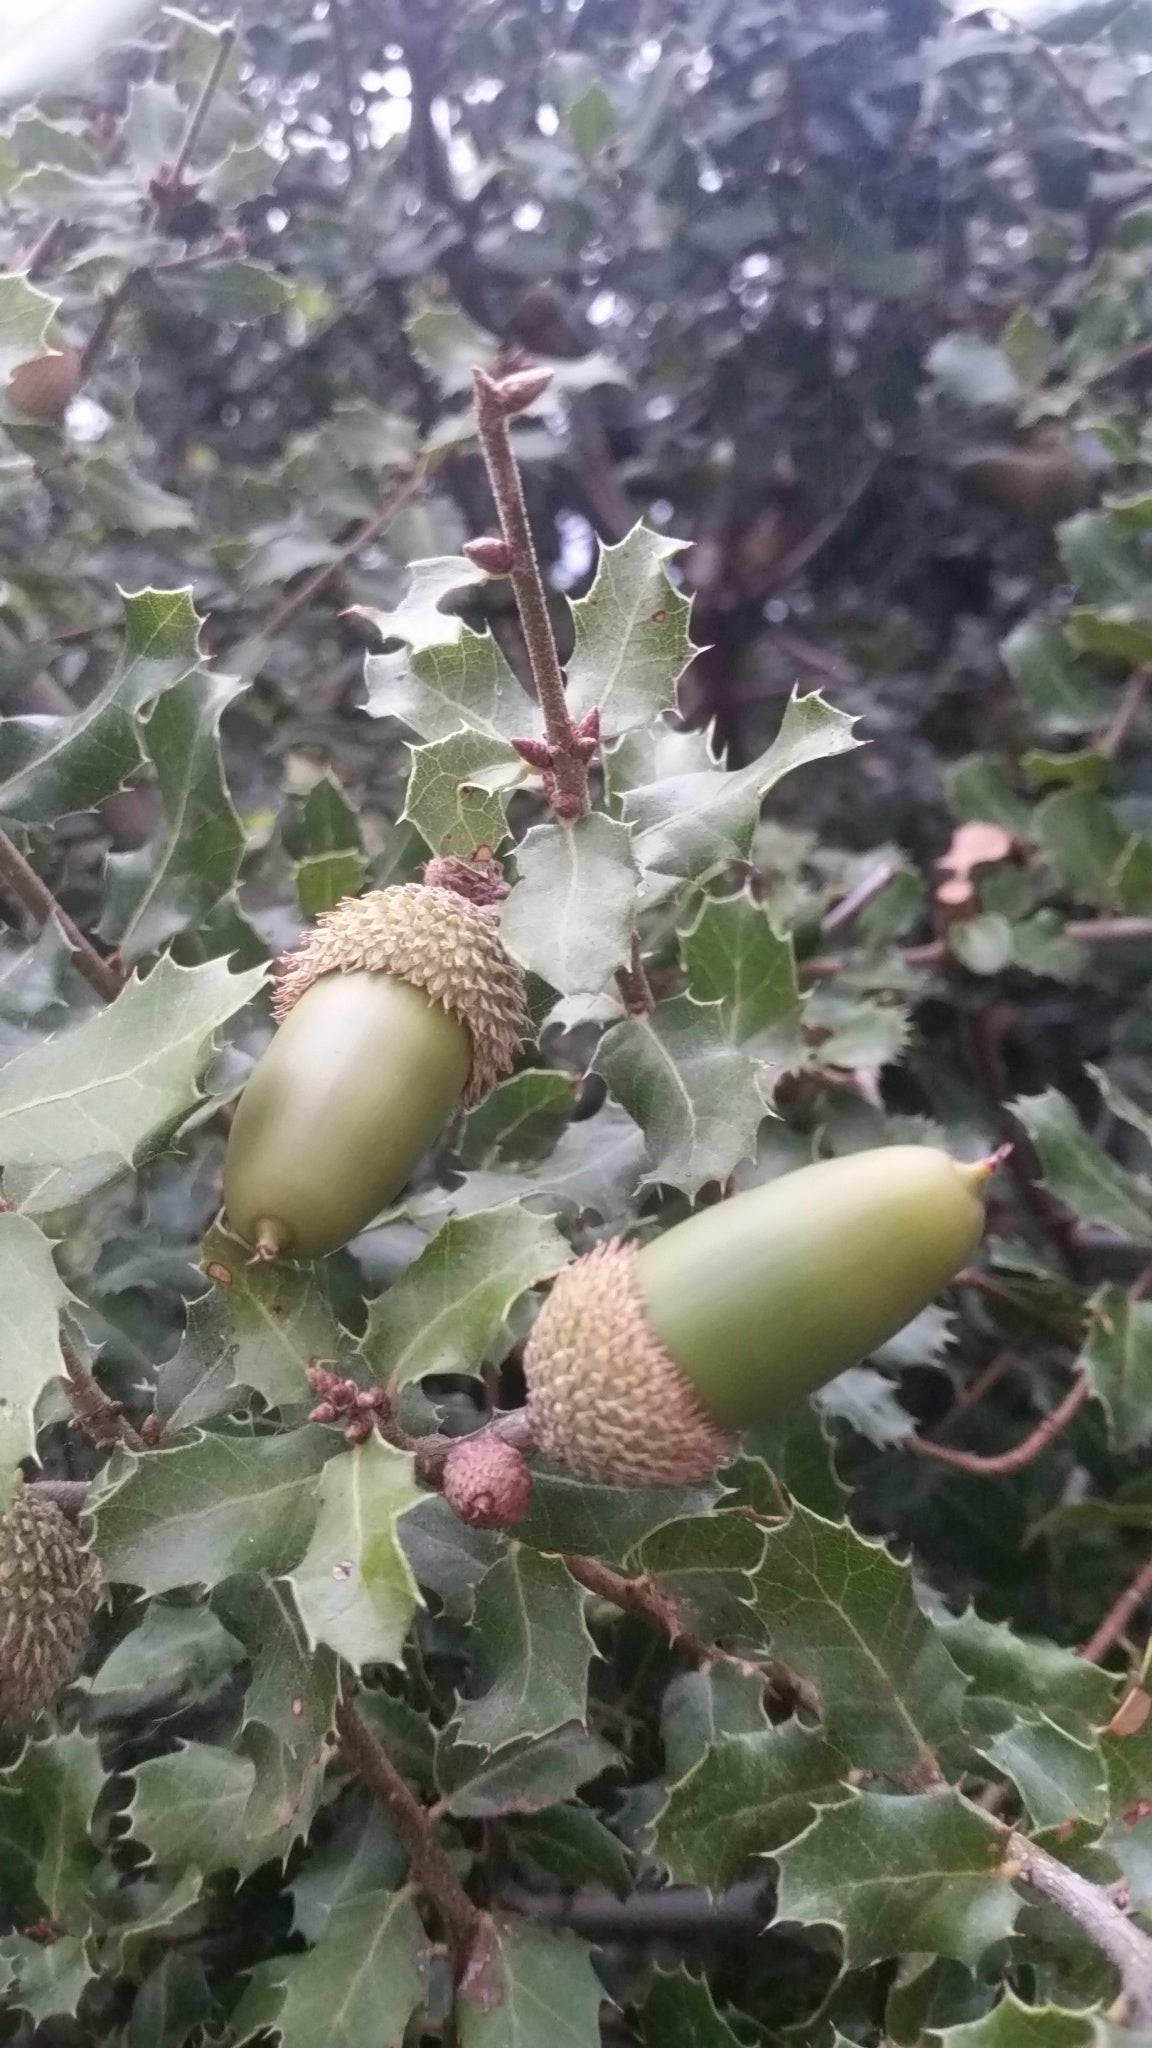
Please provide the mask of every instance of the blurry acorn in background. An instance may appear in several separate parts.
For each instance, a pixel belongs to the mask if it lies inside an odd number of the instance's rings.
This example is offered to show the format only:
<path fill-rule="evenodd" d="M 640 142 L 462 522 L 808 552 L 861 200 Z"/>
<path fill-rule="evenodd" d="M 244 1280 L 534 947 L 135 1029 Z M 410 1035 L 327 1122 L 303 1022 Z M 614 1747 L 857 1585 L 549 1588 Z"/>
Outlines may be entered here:
<path fill-rule="evenodd" d="M 44 422 L 60 420 L 79 390 L 82 377 L 82 363 L 79 351 L 66 342 L 17 365 L 9 376 L 4 395 L 10 404 L 31 419 Z"/>
<path fill-rule="evenodd" d="M 953 458 L 951 469 L 956 485 L 965 497 L 1030 525 L 1048 527 L 1098 504 L 1108 475 L 1102 452 L 1094 460 L 1062 436 L 1019 446 L 987 444 L 966 449 Z"/>

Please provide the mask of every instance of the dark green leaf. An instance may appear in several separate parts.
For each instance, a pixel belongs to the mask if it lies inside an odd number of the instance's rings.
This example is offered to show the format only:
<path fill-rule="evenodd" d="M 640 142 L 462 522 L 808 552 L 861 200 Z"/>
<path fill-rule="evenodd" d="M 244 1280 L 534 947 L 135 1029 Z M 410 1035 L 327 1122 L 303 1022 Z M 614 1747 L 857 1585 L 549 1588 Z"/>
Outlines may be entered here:
<path fill-rule="evenodd" d="M 677 683 L 694 651 L 688 628 L 689 603 L 668 579 L 665 564 L 681 545 L 638 524 L 616 545 L 602 545 L 593 587 L 572 605 L 575 640 L 567 671 L 567 692 L 570 711 L 575 719 L 597 707 L 605 739 L 637 726 L 649 726 L 675 706 Z"/>
<path fill-rule="evenodd" d="M 285 1955 L 263 1965 L 254 1973 L 233 2020 L 239 2047 L 267 2029 L 288 2048 L 313 2048 L 320 2038 L 335 2048 L 378 2048 L 382 2042 L 401 2042 L 409 2018 L 424 1998 L 427 1943 L 409 1891 L 366 1890 L 333 1906 L 325 1933 L 304 1955 Z"/>
<path fill-rule="evenodd" d="M 529 1288 L 556 1273 L 566 1262 L 570 1251 L 553 1224 L 511 1203 L 484 1213 L 448 1221 L 390 1290 L 372 1303 L 364 1353 L 379 1378 L 397 1387 L 424 1374 L 479 1370 L 488 1349 L 495 1342 L 515 1301 Z"/>
<path fill-rule="evenodd" d="M 471 1996 L 466 1988 L 457 1999 L 457 2014 L 460 2048 L 600 2048 L 599 2007 L 605 1996 L 591 1963 L 587 1945 L 568 1934 L 558 1934 L 513 1921 L 494 1923 L 492 1945 L 483 1973 L 483 1983 Z"/>
<path fill-rule="evenodd" d="M 551 823 L 534 827 L 518 846 L 516 856 L 519 879 L 502 910 L 501 929 L 508 947 L 522 965 L 564 995 L 597 994 L 608 985 L 616 968 L 627 963 L 639 882 L 628 832 L 621 823 L 593 811 L 571 824 Z"/>
<path fill-rule="evenodd" d="M 1038 1095 L 1018 1098 L 1011 1107 L 1039 1153 L 1046 1186 L 1083 1221 L 1144 1238 L 1152 1238 L 1152 1201 L 1140 1181 L 1113 1162 L 1094 1142 L 1080 1124 L 1069 1101 L 1053 1088 Z"/>
<path fill-rule="evenodd" d="M 1113 1283 L 1101 1287 L 1092 1298 L 1087 1335 L 1076 1365 L 1086 1373 L 1106 1412 L 1110 1439 L 1121 1453 L 1139 1450 L 1152 1438 L 1152 1302 L 1131 1299 L 1124 1287 Z"/>
<path fill-rule="evenodd" d="M 410 1455 L 399 1452 L 374 1434 L 367 1442 L 328 1461 L 319 1477 L 317 1519 L 308 1546 L 289 1578 L 311 1644 L 324 1643 L 358 1671 L 367 1663 L 399 1661 L 407 1632 L 420 1601 L 418 1590 L 398 1535 L 398 1521 L 422 1498 Z"/>
<path fill-rule="evenodd" d="M 814 1803 L 830 1803 L 843 1796 L 845 1764 L 820 1731 L 792 1721 L 762 1732 L 742 1735 L 723 1734 L 672 1788 L 656 1825 L 655 1852 L 674 1880 L 720 1890 L 740 1876 L 754 1858 L 774 1852 L 808 1825 Z"/>
<path fill-rule="evenodd" d="M 515 1542 L 480 1582 L 476 1590 L 473 1618 L 474 1668 L 483 1690 L 459 1706 L 456 1723 L 461 1742 L 493 1749 L 545 1733 L 560 1725 L 586 1721 L 588 1669 L 595 1647 L 583 1619 L 583 1591 L 558 1557 L 546 1557 Z"/>
<path fill-rule="evenodd" d="M 766 1111 L 752 1058 L 729 1040 L 720 1004 L 701 1005 L 685 994 L 660 1002 L 647 1017 L 629 1019 L 605 1033 L 593 1064 L 645 1136 L 650 1161 L 645 1183 L 664 1182 L 693 1195 L 707 1180 L 725 1180 L 740 1161 L 754 1154 L 757 1131 Z"/>
<path fill-rule="evenodd" d="M 658 1972 L 654 1978 L 643 2010 L 644 2041 L 647 2048 L 740 2048 L 740 2040 L 717 2011 L 706 1979 L 681 1971 L 675 1974 Z"/>
<path fill-rule="evenodd" d="M 1034 1720 L 1020 1720 L 989 1743 L 983 1751 L 990 1762 L 1015 1782 L 1035 1829 L 1048 1829 L 1075 1820 L 1102 1826 L 1108 1811 L 1104 1764 L 1098 1741 L 1076 1737 L 1045 1716 Z"/>

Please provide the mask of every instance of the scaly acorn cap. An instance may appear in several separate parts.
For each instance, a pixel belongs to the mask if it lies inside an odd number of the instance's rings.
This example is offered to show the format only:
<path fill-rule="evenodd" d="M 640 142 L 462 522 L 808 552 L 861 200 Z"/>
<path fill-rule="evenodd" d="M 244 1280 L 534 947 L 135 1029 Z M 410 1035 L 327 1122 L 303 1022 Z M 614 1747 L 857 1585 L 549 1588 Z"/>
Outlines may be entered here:
<path fill-rule="evenodd" d="M 83 1661 L 99 1596 L 99 1571 L 73 1522 L 55 1505 L 21 1489 L 0 1517 L 0 1725 L 17 1728 L 37 1718 L 75 1677 Z"/>
<path fill-rule="evenodd" d="M 440 1005 L 467 1029 L 472 1043 L 472 1066 L 461 1106 L 471 1109 L 513 1068 L 519 1046 L 530 1030 L 523 973 L 502 945 L 496 904 L 470 901 L 453 888 L 413 883 L 344 899 L 321 916 L 296 951 L 282 961 L 272 1004 L 280 1021 L 319 977 L 335 972 L 367 971 L 384 973 L 411 984 Z"/>
<path fill-rule="evenodd" d="M 735 1456 L 739 1438 L 718 1425 L 704 1410 L 692 1386 L 650 1328 L 637 1273 L 637 1247 L 616 1239 L 602 1244 L 560 1272 L 534 1324 L 523 1357 L 534 1440 L 543 1453 L 591 1482 L 629 1486 L 692 1484 L 704 1480 Z"/>

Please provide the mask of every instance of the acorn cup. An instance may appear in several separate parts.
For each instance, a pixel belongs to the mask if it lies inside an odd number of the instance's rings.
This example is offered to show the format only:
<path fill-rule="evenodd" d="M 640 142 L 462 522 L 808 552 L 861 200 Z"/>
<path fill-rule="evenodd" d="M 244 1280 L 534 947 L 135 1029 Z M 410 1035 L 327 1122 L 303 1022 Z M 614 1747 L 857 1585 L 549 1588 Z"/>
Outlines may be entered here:
<path fill-rule="evenodd" d="M 19 1730 L 48 1708 L 76 1675 L 84 1659 L 99 1598 L 99 1572 L 75 1525 L 57 1506 L 22 1488 L 0 1516 L 0 1727 Z"/>
<path fill-rule="evenodd" d="M 980 1239 L 985 1221 L 980 1191 L 998 1161 L 961 1164 L 937 1149 L 895 1145 L 815 1164 L 699 1212 L 640 1249 L 617 1240 L 602 1245 L 560 1272 L 530 1334 L 524 1356 L 530 1420 L 538 1449 L 586 1480 L 635 1486 L 697 1483 L 736 1455 L 740 1430 L 783 1411 L 874 1350 L 912 1320 L 967 1263 Z"/>
<path fill-rule="evenodd" d="M 223 1195 L 228 1226 L 252 1246 L 257 1259 L 318 1258 L 348 1242 L 400 1193 L 422 1156 L 457 1109 L 474 1107 L 511 1068 L 529 1028 L 523 973 L 502 946 L 495 905 L 506 889 L 497 871 L 486 876 L 457 862 L 433 862 L 423 884 L 406 884 L 342 901 L 325 914 L 282 968 L 274 999 L 279 1028 L 247 1081 L 233 1119 L 225 1160 Z"/>

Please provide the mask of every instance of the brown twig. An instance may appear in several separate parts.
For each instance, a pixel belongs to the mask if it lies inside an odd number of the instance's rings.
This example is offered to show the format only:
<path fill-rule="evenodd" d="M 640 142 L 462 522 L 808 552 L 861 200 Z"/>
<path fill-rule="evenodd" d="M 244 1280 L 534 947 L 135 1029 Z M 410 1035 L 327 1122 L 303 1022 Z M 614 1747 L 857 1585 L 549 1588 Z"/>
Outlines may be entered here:
<path fill-rule="evenodd" d="M 1124 1633 L 1139 1608 L 1152 1593 L 1152 1559 L 1149 1559 L 1124 1589 L 1092 1635 L 1081 1648 L 1080 1655 L 1088 1661 L 1099 1662 Z"/>
<path fill-rule="evenodd" d="M 826 935 L 833 935 L 851 925 L 859 914 L 882 892 L 899 872 L 899 863 L 890 860 L 883 862 L 866 876 L 829 909 L 821 920 L 820 930 Z"/>
<path fill-rule="evenodd" d="M 103 354 L 111 335 L 119 314 L 143 273 L 136 269 L 130 269 L 104 298 L 96 323 L 81 352 L 80 363 L 81 380 L 87 378 Z"/>
<path fill-rule="evenodd" d="M 952 1433 L 964 1416 L 971 1412 L 1013 1367 L 1016 1363 L 1016 1355 L 1011 1349 L 1002 1349 L 993 1359 L 955 1398 L 951 1406 L 935 1426 L 923 1434 L 934 1441 L 939 1441 L 945 1436 Z"/>
<path fill-rule="evenodd" d="M 399 487 L 382 507 L 363 522 L 334 558 L 314 571 L 276 608 L 258 631 L 256 638 L 270 641 L 293 619 L 308 606 L 330 581 L 359 556 L 370 543 L 385 531 L 407 506 L 419 495 L 424 483 L 424 470 L 418 467 Z"/>
<path fill-rule="evenodd" d="M 1104 1889 L 1080 1875 L 1021 1834 L 1013 1833 L 1009 1845 L 1010 1866 L 1014 1875 L 1076 1924 L 1092 1943 L 1117 1967 L 1123 1987 L 1127 2022 L 1135 2028 L 1152 2024 L 1152 1940 L 1125 1914 Z"/>
<path fill-rule="evenodd" d="M 336 1711 L 336 1731 L 348 1763 L 383 1806 L 409 1856 L 415 1881 L 436 1907 L 451 1945 L 458 1979 L 465 1974 L 485 1918 L 461 1884 L 429 1818 L 353 1701 L 344 1701 Z"/>
<path fill-rule="evenodd" d="M 617 968 L 615 978 L 626 1013 L 631 1018 L 641 1018 L 649 1015 L 654 1007 L 654 995 L 644 967 L 639 934 L 632 932 L 629 966 Z"/>
<path fill-rule="evenodd" d="M 54 919 L 72 951 L 78 970 L 104 1001 L 114 1001 L 124 984 L 124 978 L 114 966 L 102 957 L 67 913 L 62 910 L 55 897 L 8 836 L 0 829 L 0 889 L 44 926 Z"/>
<path fill-rule="evenodd" d="M 360 169 L 359 147 L 354 116 L 351 103 L 355 93 L 342 0 L 329 0 L 328 15 L 337 78 L 341 123 L 348 152 L 348 183 L 353 184 L 358 177 Z"/>
<path fill-rule="evenodd" d="M 217 26 L 217 48 L 196 100 L 191 108 L 173 161 L 162 178 L 162 183 L 169 191 L 178 194 L 197 144 L 213 100 L 221 83 L 237 39 L 237 30 L 235 24 L 227 23 Z"/>
<path fill-rule="evenodd" d="M 66 230 L 67 224 L 60 216 L 50 221 L 28 250 L 27 254 L 17 262 L 16 268 L 31 280 L 44 268 L 55 251 L 60 239 Z"/>
<path fill-rule="evenodd" d="M 1132 915 L 1068 921 L 1062 935 L 1076 943 L 1086 945 L 1101 944 L 1152 943 L 1152 918 Z M 901 949 L 901 958 L 905 967 L 931 969 L 947 964 L 950 952 L 945 940 L 938 939 Z M 851 971 L 854 964 L 850 954 L 816 956 L 798 963 L 800 978 L 811 980 L 834 978 Z"/>
<path fill-rule="evenodd" d="M 1090 1396 L 1093 1387 L 1086 1375 L 1079 1374 L 1062 1400 L 1027 1437 L 1005 1452 L 986 1456 L 961 1450 L 928 1437 L 914 1434 L 900 1440 L 900 1447 L 923 1459 L 974 1475 L 986 1477 L 1011 1475 L 1024 1469 L 1038 1458 L 1071 1422 Z"/>
<path fill-rule="evenodd" d="M 769 589 L 776 589 L 786 584 L 808 567 L 840 530 L 872 485 L 885 459 L 885 451 L 876 451 L 868 455 L 855 475 L 850 478 L 835 503 L 789 550 L 779 556 L 772 567 Z"/>
<path fill-rule="evenodd" d="M 773 1660 L 744 1659 L 720 1648 L 685 1625 L 675 1600 L 645 1577 L 629 1578 L 585 1554 L 564 1554 L 564 1561 L 572 1576 L 589 1591 L 651 1627 L 698 1665 L 721 1663 L 760 1676 L 778 1708 L 789 1713 L 801 1704 L 813 1712 L 819 1709 L 816 1697 L 800 1678 Z"/>
<path fill-rule="evenodd" d="M 530 527 L 520 474 L 509 432 L 509 418 L 544 387 L 527 372 L 524 390 L 535 384 L 528 398 L 518 396 L 519 381 L 516 377 L 494 378 L 478 369 L 474 373 L 475 408 L 480 442 L 499 518 L 501 534 L 510 552 L 509 577 L 513 586 L 532 675 L 543 716 L 554 787 L 553 805 L 558 815 L 572 820 L 590 811 L 587 760 L 567 706 L 564 679 L 551 622 L 547 598 Z"/>
<path fill-rule="evenodd" d="M 1113 713 L 1095 743 L 1095 752 L 1110 760 L 1115 758 L 1139 718 L 1145 704 L 1152 679 L 1152 668 L 1142 665 L 1133 671 L 1126 682 Z"/>
<path fill-rule="evenodd" d="M 59 1339 L 72 1408 L 77 1421 L 95 1447 L 106 1450 L 120 1444 L 133 1451 L 143 1451 L 146 1447 L 143 1439 L 123 1413 L 121 1407 L 106 1394 L 63 1330 Z"/>

